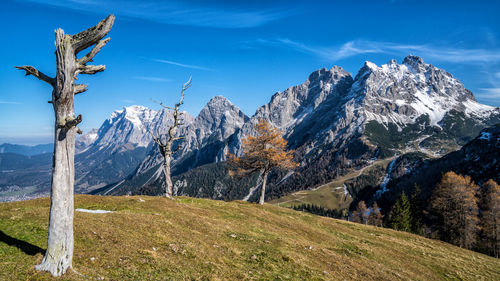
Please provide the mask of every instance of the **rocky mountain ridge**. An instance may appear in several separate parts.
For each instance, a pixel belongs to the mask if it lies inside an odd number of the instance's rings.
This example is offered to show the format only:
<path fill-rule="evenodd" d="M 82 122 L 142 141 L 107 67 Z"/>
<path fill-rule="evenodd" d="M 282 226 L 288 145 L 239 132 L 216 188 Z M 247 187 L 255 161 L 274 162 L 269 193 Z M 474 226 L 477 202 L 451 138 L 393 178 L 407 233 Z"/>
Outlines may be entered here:
<path fill-rule="evenodd" d="M 253 125 L 263 118 L 283 131 L 291 149 L 295 149 L 301 166 L 295 173 L 275 172 L 270 178 L 271 186 L 269 197 L 278 197 L 287 192 L 313 187 L 354 170 L 360 169 L 379 159 L 417 151 L 432 157 L 437 157 L 458 149 L 468 141 L 475 137 L 480 130 L 500 121 L 500 109 L 478 103 L 471 92 L 449 73 L 424 62 L 420 57 L 407 56 L 400 65 L 394 59 L 380 67 L 367 61 L 355 77 L 338 66 L 313 72 L 304 83 L 274 94 L 269 103 L 260 107 L 252 117 L 234 127 L 233 135 L 226 134 L 204 150 L 196 150 L 196 157 L 190 152 L 179 154 L 177 164 L 185 168 L 174 171 L 174 175 L 180 174 L 201 164 L 223 162 L 226 152 L 241 153 L 241 140 L 245 135 L 253 133 Z M 154 173 L 154 180 L 149 172 L 142 170 L 123 183 L 114 189 L 117 195 L 151 185 L 159 187 L 161 183 L 160 173 Z M 222 181 L 213 180 L 201 189 L 190 186 L 189 177 L 179 176 L 178 189 L 179 194 L 198 196 L 205 194 L 218 194 L 203 189 L 227 190 L 218 193 L 227 194 L 231 188 Z M 210 155 L 211 160 L 200 163 L 195 159 L 201 155 Z M 158 170 L 158 160 L 148 164 Z M 245 185 L 244 189 L 250 189 L 255 183 Z M 206 175 L 192 171 L 191 175 Z M 227 198 L 222 195 L 213 195 L 217 198 Z M 183 187 L 191 192 L 185 194 Z M 236 192 L 248 196 L 247 192 Z"/>
<path fill-rule="evenodd" d="M 274 94 L 269 103 L 258 108 L 252 117 L 248 117 L 227 99 L 221 96 L 213 97 L 195 118 L 184 111 L 183 117 L 185 125 L 180 128 L 179 135 L 186 136 L 184 141 L 177 143 L 183 148 L 173 156 L 173 169 L 174 179 L 178 194 L 230 199 L 252 199 L 254 187 L 260 179 L 256 176 L 246 184 L 239 183 L 239 191 L 232 190 L 234 181 L 228 178 L 221 164 L 227 152 L 241 154 L 241 141 L 244 136 L 254 133 L 253 126 L 260 119 L 265 119 L 282 131 L 301 166 L 295 172 L 275 171 L 271 174 L 268 197 L 273 198 L 293 191 L 310 188 L 323 184 L 337 177 L 365 167 L 376 160 L 412 152 L 424 153 L 429 157 L 437 157 L 458 149 L 478 134 L 481 129 L 500 122 L 500 109 L 478 103 L 471 92 L 449 73 L 424 62 L 420 57 L 407 56 L 400 65 L 394 59 L 381 66 L 366 61 L 355 77 L 340 67 L 325 68 L 312 72 L 304 83 Z M 93 192 L 103 194 L 119 194 L 159 190 L 162 182 L 160 167 L 161 158 L 149 132 L 165 132 L 171 123 L 171 113 L 169 109 L 154 110 L 141 106 L 132 106 L 113 112 L 98 130 L 93 130 L 78 138 L 75 166 L 77 192 Z M 201 187 L 199 181 L 193 179 L 200 176 L 206 179 Z M 48 190 L 49 182 L 40 189 Z M 217 173 L 218 178 L 209 178 Z"/>

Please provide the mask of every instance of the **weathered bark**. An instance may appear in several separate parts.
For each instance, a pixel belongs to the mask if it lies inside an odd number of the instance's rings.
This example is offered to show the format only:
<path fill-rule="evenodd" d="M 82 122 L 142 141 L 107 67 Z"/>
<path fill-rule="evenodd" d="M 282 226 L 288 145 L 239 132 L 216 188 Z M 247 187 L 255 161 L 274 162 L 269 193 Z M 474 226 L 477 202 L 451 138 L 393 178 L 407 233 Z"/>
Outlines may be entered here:
<path fill-rule="evenodd" d="M 173 198 L 173 185 L 171 177 L 171 157 L 170 155 L 166 155 L 164 158 L 164 162 L 163 166 L 165 179 L 165 196 L 171 199 Z"/>
<path fill-rule="evenodd" d="M 265 200 L 265 192 L 267 180 L 268 175 L 269 171 L 267 170 L 265 170 L 263 174 L 263 180 L 261 189 L 261 193 L 259 201 L 259 204 L 263 205 Z"/>
<path fill-rule="evenodd" d="M 48 271 L 54 276 L 59 276 L 65 273 L 67 269 L 72 267 L 72 261 L 74 245 L 73 230 L 74 204 L 74 157 L 76 132 L 82 133 L 77 126 L 82 120 L 81 114 L 75 117 L 74 108 L 74 95 L 83 92 L 87 89 L 87 85 L 75 85 L 74 81 L 78 73 L 92 74 L 105 69 L 105 66 L 87 66 L 86 63 L 90 61 L 109 39 L 99 41 L 109 32 L 114 21 L 114 16 L 110 16 L 100 22 L 97 26 L 73 36 L 66 34 L 61 28 L 55 31 L 56 38 L 55 42 L 56 52 L 57 73 L 55 78 L 51 78 L 30 66 L 15 67 L 25 70 L 27 75 L 32 75 L 52 85 L 53 89 L 51 102 L 54 109 L 55 119 L 53 165 L 51 188 L 51 202 L 49 220 L 47 250 L 41 263 L 35 267 L 37 270 Z M 81 60 L 77 60 L 76 56 L 78 52 L 95 44 L 97 45 Z"/>
<path fill-rule="evenodd" d="M 184 124 L 180 122 L 180 117 L 183 112 L 179 112 L 179 108 L 183 103 L 184 93 L 191 85 L 192 77 L 183 85 L 179 102 L 173 108 L 164 105 L 160 102 L 159 104 L 165 108 L 173 110 L 174 123 L 169 128 L 167 135 L 162 135 L 157 131 L 156 135 L 150 132 L 154 141 L 156 142 L 160 150 L 160 152 L 164 160 L 163 164 L 165 196 L 170 199 L 173 199 L 173 185 L 171 177 L 171 159 L 173 154 L 183 147 L 177 146 L 176 150 L 172 150 L 173 143 L 177 140 L 183 139 L 185 137 L 176 137 L 176 133 L 179 126 Z M 165 143 L 162 139 L 162 136 L 166 138 Z"/>

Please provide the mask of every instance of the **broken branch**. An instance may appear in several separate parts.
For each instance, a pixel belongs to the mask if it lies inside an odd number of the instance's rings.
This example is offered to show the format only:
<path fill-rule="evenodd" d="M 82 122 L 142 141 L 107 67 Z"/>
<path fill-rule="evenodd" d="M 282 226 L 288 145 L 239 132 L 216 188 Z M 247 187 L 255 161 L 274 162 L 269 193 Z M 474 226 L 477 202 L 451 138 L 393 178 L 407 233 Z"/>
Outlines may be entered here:
<path fill-rule="evenodd" d="M 25 71 L 25 76 L 32 75 L 41 80 L 48 83 L 52 86 L 54 86 L 55 82 L 55 79 L 46 75 L 35 68 L 36 67 L 30 66 L 15 66 L 15 68 L 20 69 Z"/>
<path fill-rule="evenodd" d="M 74 89 L 74 93 L 75 95 L 83 92 L 87 91 L 88 85 L 89 84 L 75 84 Z"/>
<path fill-rule="evenodd" d="M 68 130 L 75 126 L 77 126 L 82 120 L 82 116 L 80 113 L 76 118 L 68 116 L 61 122 L 58 125 L 59 128 L 65 128 Z"/>
<path fill-rule="evenodd" d="M 79 68 L 78 72 L 82 74 L 95 74 L 95 73 L 104 71 L 106 68 L 106 66 L 104 65 L 81 65 Z"/>
<path fill-rule="evenodd" d="M 75 51 L 75 54 L 97 43 L 109 32 L 113 25 L 115 19 L 114 15 L 109 15 L 108 17 L 100 22 L 95 26 L 88 29 L 72 36 L 71 40 L 73 47 Z"/>

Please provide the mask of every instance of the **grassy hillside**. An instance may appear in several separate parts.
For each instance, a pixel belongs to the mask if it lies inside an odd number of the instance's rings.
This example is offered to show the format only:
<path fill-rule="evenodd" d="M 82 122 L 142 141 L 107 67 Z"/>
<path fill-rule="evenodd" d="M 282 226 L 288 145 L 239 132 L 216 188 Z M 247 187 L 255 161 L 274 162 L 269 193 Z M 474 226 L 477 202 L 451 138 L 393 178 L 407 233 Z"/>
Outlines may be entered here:
<path fill-rule="evenodd" d="M 80 273 L 68 272 L 61 280 L 287 280 L 500 280 L 500 260 L 440 242 L 405 233 L 316 216 L 268 204 L 261 206 L 244 202 L 225 202 L 181 197 L 172 202 L 164 198 L 140 196 L 122 197 L 106 197 L 77 195 L 75 208 L 114 210 L 114 213 L 98 214 L 75 212 L 75 244 L 74 269 Z M 35 271 L 32 266 L 41 261 L 46 241 L 49 201 L 45 198 L 29 201 L 0 204 L 0 280 L 51 280 L 50 275 Z"/>

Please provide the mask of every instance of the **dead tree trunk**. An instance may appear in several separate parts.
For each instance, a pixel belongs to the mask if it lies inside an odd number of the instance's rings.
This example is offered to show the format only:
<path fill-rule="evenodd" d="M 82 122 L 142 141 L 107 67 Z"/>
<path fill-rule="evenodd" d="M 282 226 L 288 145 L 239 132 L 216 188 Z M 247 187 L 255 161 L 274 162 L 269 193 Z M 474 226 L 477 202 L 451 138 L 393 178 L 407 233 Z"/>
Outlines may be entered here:
<path fill-rule="evenodd" d="M 168 109 L 173 110 L 173 114 L 174 122 L 169 128 L 167 135 L 163 134 L 163 136 L 157 129 L 156 135 L 150 132 L 154 141 L 156 142 L 159 148 L 160 152 L 163 158 L 163 169 L 165 181 L 164 185 L 165 191 L 165 196 L 170 199 L 173 199 L 173 183 L 171 177 L 171 163 L 172 155 L 183 147 L 179 145 L 176 149 L 172 150 L 173 143 L 177 140 L 183 139 L 185 137 L 176 137 L 178 126 L 184 125 L 179 118 L 184 113 L 179 112 L 179 108 L 183 103 L 184 93 L 191 85 L 191 77 L 183 86 L 181 92 L 181 96 L 179 101 L 173 108 L 163 105 L 163 103 L 159 102 L 161 106 Z"/>
<path fill-rule="evenodd" d="M 75 117 L 74 108 L 74 95 L 87 91 L 87 85 L 73 83 L 78 74 L 93 74 L 105 70 L 105 65 L 87 65 L 100 50 L 110 39 L 101 40 L 110 30 L 114 21 L 114 16 L 110 15 L 97 25 L 87 30 L 74 35 L 65 34 L 63 30 L 58 28 L 55 32 L 56 40 L 55 39 L 57 70 L 56 77 L 52 78 L 42 73 L 32 66 L 15 67 L 26 71 L 26 75 L 32 75 L 50 84 L 53 88 L 51 101 L 55 115 L 53 166 L 51 188 L 51 203 L 49 219 L 47 250 L 41 263 L 34 268 L 38 270 L 50 272 L 54 276 L 59 276 L 65 273 L 67 269 L 72 267 L 72 260 L 74 244 L 73 233 L 74 201 L 74 158 L 76 133 L 82 133 L 77 126 L 82 120 L 81 114 Z M 76 57 L 78 53 L 95 44 L 88 54 L 79 59 Z"/>
<path fill-rule="evenodd" d="M 165 177 L 165 196 L 171 199 L 173 198 L 173 183 L 171 177 L 171 155 L 165 155 L 163 166 L 164 173 Z"/>
<path fill-rule="evenodd" d="M 266 169 L 263 173 L 263 180 L 261 189 L 261 193 L 259 201 L 260 206 L 261 205 L 263 205 L 265 200 L 265 192 L 267 180 L 268 175 L 269 171 Z"/>

